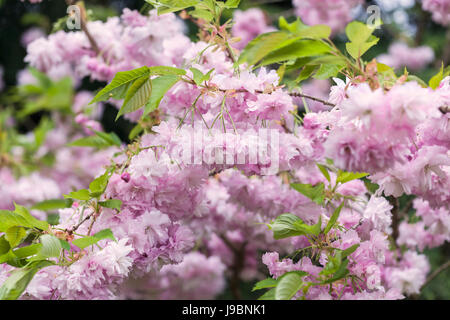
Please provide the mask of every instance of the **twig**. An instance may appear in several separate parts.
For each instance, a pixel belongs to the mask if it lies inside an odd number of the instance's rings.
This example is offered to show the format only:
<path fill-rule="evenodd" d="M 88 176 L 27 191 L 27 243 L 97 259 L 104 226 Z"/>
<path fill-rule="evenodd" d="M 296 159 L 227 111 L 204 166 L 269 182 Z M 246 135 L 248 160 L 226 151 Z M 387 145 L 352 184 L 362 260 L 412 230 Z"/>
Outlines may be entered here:
<path fill-rule="evenodd" d="M 450 260 L 447 261 L 447 262 L 442 265 L 431 274 L 426 280 L 424 284 L 423 284 L 421 289 L 422 289 L 426 286 L 435 278 L 442 272 L 445 270 L 450 267 Z"/>

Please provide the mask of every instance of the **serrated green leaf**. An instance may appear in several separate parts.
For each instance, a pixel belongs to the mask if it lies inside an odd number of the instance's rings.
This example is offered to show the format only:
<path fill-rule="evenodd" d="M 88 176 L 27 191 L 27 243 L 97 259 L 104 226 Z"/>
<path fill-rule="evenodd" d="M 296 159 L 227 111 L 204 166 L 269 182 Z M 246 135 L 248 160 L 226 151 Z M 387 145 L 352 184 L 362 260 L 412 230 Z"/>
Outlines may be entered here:
<path fill-rule="evenodd" d="M 275 289 L 275 300 L 291 300 L 295 295 L 301 288 L 303 284 L 302 277 L 296 273 L 290 272 L 283 276 L 279 281 Z"/>
<path fill-rule="evenodd" d="M 117 115 L 116 120 L 122 115 L 133 112 L 144 106 L 148 101 L 151 95 L 152 87 L 152 81 L 149 75 L 137 79 L 133 84 L 132 84 L 130 88 L 127 92 L 124 102 Z"/>
<path fill-rule="evenodd" d="M 268 226 L 272 230 L 274 234 L 274 238 L 277 240 L 285 238 L 294 236 L 303 235 L 304 233 L 298 230 L 293 224 L 298 221 L 303 222 L 300 218 L 294 215 L 289 213 L 285 213 L 276 218 L 274 222 Z"/>
<path fill-rule="evenodd" d="M 125 97 L 126 93 L 133 83 L 138 79 L 145 76 L 149 75 L 150 72 L 148 67 L 145 66 L 140 68 L 128 71 L 118 72 L 113 79 L 110 84 L 100 91 L 90 103 L 91 104 L 96 102 L 103 101 L 107 100 L 111 98 L 116 99 L 122 99 Z"/>
<path fill-rule="evenodd" d="M 57 257 L 60 255 L 62 248 L 61 244 L 58 238 L 49 234 L 45 234 L 41 236 L 40 237 L 40 242 L 42 246 L 38 256 L 47 258 L 52 257 Z"/>

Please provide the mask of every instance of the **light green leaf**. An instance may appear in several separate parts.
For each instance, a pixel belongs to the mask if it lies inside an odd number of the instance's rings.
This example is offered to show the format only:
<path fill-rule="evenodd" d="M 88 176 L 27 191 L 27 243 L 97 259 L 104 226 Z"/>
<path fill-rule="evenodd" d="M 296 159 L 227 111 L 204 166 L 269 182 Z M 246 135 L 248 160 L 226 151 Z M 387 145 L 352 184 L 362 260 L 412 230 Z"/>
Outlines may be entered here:
<path fill-rule="evenodd" d="M 284 275 L 279 281 L 275 289 L 275 300 L 291 300 L 298 291 L 302 288 L 303 282 L 302 277 L 298 274 L 294 272 L 291 272 Z"/>
<path fill-rule="evenodd" d="M 271 52 L 266 55 L 261 63 L 262 66 L 300 58 L 316 56 L 327 53 L 331 50 L 329 46 L 320 41 L 314 40 L 300 40 L 277 50 Z"/>
<path fill-rule="evenodd" d="M 151 75 L 158 75 L 162 76 L 171 75 L 176 75 L 181 76 L 186 74 L 186 72 L 185 70 L 173 67 L 165 66 L 152 66 L 154 67 L 149 67 L 149 71 Z"/>
<path fill-rule="evenodd" d="M 336 208 L 327 224 L 327 225 L 324 230 L 324 234 L 327 234 L 333 227 L 337 221 L 341 211 L 344 205 L 344 202 L 342 202 L 340 206 L 337 208 Z"/>
<path fill-rule="evenodd" d="M 110 173 L 106 172 L 104 174 L 98 177 L 91 182 L 89 186 L 90 196 L 91 197 L 99 197 L 105 191 L 109 181 L 109 174 Z"/>
<path fill-rule="evenodd" d="M 29 283 L 32 279 L 36 273 L 36 272 L 45 267 L 53 265 L 52 261 L 42 260 L 33 262 L 28 266 L 24 268 L 18 269 L 12 271 L 10 277 L 5 281 L 0 289 L 0 300 L 15 300 L 19 298 L 25 290 Z"/>
<path fill-rule="evenodd" d="M 239 64 L 246 63 L 246 62 L 250 65 L 254 65 L 262 59 L 271 52 L 282 46 L 285 41 L 289 39 L 289 34 L 285 32 L 270 32 L 258 36 L 247 44 L 247 45 L 241 53 L 238 62 Z"/>
<path fill-rule="evenodd" d="M 31 207 L 31 209 L 35 210 L 48 211 L 53 211 L 59 209 L 66 208 L 70 208 L 73 202 L 69 199 L 52 199 L 50 200 L 45 200 L 36 204 Z"/>
<path fill-rule="evenodd" d="M 149 75 L 147 75 L 136 80 L 131 86 L 127 93 L 123 104 L 117 115 L 116 120 L 122 115 L 133 112 L 144 106 L 148 101 L 151 95 L 152 87 L 152 81 Z"/>
<path fill-rule="evenodd" d="M 108 200 L 99 202 L 99 205 L 103 207 L 108 208 L 115 209 L 120 211 L 121 209 L 122 201 L 117 199 L 112 199 Z"/>
<path fill-rule="evenodd" d="M 40 237 L 40 243 L 42 244 L 42 248 L 39 253 L 39 256 L 47 258 L 52 257 L 59 257 L 59 256 L 61 252 L 62 248 L 61 244 L 58 238 L 49 234 L 45 234 L 41 236 Z"/>
<path fill-rule="evenodd" d="M 168 75 L 166 76 L 162 76 L 152 80 L 152 92 L 150 97 L 150 101 L 146 104 L 143 116 L 145 116 L 158 108 L 161 101 L 164 96 L 180 79 L 179 77 L 172 75 Z"/>
<path fill-rule="evenodd" d="M 71 192 L 67 195 L 64 195 L 64 198 L 70 198 L 78 200 L 82 200 L 86 201 L 90 199 L 90 197 L 89 190 L 85 189 L 79 189 L 81 190 Z"/>
<path fill-rule="evenodd" d="M 366 173 L 362 173 L 356 172 L 357 173 L 350 172 L 346 172 L 339 170 L 338 175 L 336 180 L 336 184 L 339 183 L 343 184 L 350 181 L 362 178 L 370 174 Z"/>
<path fill-rule="evenodd" d="M 273 288 L 272 288 L 260 297 L 259 296 L 258 300 L 275 300 L 275 290 L 277 289 Z"/>
<path fill-rule="evenodd" d="M 303 221 L 298 217 L 294 215 L 289 213 L 285 213 L 276 218 L 274 222 L 268 225 L 271 230 L 272 230 L 274 234 L 274 238 L 277 240 L 285 238 L 294 236 L 303 235 L 304 233 L 300 231 L 295 227 L 294 223 L 297 222 L 303 223 Z"/>
<path fill-rule="evenodd" d="M 440 71 L 429 80 L 429 86 L 434 90 L 438 88 L 440 84 L 444 77 L 444 67 L 443 62 Z"/>
<path fill-rule="evenodd" d="M 227 0 L 225 3 L 225 7 L 228 8 L 237 8 L 239 6 L 240 2 L 240 0 Z"/>
<path fill-rule="evenodd" d="M 118 99 L 123 99 L 126 93 L 132 84 L 138 79 L 145 76 L 149 75 L 150 71 L 148 67 L 145 66 L 140 68 L 128 71 L 118 72 L 113 79 L 110 84 L 100 91 L 90 103 L 91 104 L 96 102 L 108 100 L 109 98 Z"/>
<path fill-rule="evenodd" d="M 324 202 L 324 184 L 322 183 L 317 184 L 316 186 L 312 186 L 311 184 L 305 184 L 293 183 L 295 184 L 291 184 L 291 187 L 304 195 L 309 198 L 314 202 L 320 205 Z"/>
<path fill-rule="evenodd" d="M 267 288 L 271 288 L 276 287 L 276 286 L 278 282 L 276 279 L 271 278 L 267 278 L 265 279 L 260 281 L 255 284 L 252 290 L 253 291 L 254 291 Z"/>
<path fill-rule="evenodd" d="M 23 227 L 17 226 L 13 226 L 6 230 L 5 234 L 5 238 L 9 243 L 11 247 L 12 248 L 16 247 L 26 236 L 27 235 L 26 231 Z"/>
<path fill-rule="evenodd" d="M 316 164 L 319 169 L 326 179 L 330 182 L 331 180 L 329 173 L 326 167 L 322 165 L 317 163 L 318 164 Z"/>

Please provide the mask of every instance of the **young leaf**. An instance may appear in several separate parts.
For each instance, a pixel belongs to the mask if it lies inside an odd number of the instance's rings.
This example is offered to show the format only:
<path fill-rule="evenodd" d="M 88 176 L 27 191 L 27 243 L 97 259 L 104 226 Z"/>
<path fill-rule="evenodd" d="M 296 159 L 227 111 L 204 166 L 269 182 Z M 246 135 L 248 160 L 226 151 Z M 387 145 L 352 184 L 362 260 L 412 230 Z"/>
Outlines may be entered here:
<path fill-rule="evenodd" d="M 86 201 L 90 199 L 89 190 L 85 189 L 79 189 L 81 190 L 71 192 L 67 195 L 64 195 L 64 198 L 69 198 L 78 200 L 82 200 Z"/>
<path fill-rule="evenodd" d="M 357 173 L 350 172 L 346 172 L 339 170 L 338 175 L 336 180 L 336 184 L 339 183 L 343 184 L 350 181 L 362 178 L 368 175 L 368 173 L 363 173 L 355 172 Z"/>
<path fill-rule="evenodd" d="M 331 180 L 329 173 L 326 167 L 322 165 L 317 163 L 318 164 L 316 164 L 319 169 L 326 179 L 330 182 Z"/>
<path fill-rule="evenodd" d="M 42 221 L 37 219 L 30 214 L 28 210 L 24 207 L 15 203 L 15 210 L 14 212 L 24 218 L 31 226 L 32 227 L 37 228 L 43 230 L 48 230 L 49 226 L 49 225 L 46 221 Z M 26 225 L 22 225 L 22 226 L 27 227 Z"/>
<path fill-rule="evenodd" d="M 151 75 L 158 75 L 163 76 L 172 75 L 181 76 L 186 74 L 186 72 L 185 70 L 173 67 L 165 66 L 152 66 L 154 67 L 149 67 L 149 71 Z"/>
<path fill-rule="evenodd" d="M 322 183 L 317 184 L 316 186 L 312 186 L 311 184 L 305 184 L 293 183 L 295 184 L 291 184 L 291 187 L 304 195 L 309 198 L 314 202 L 318 204 L 322 204 L 324 200 L 324 184 Z"/>
<path fill-rule="evenodd" d="M 240 0 L 227 0 L 225 3 L 225 7 L 230 9 L 235 8 L 237 8 L 239 6 Z"/>
<path fill-rule="evenodd" d="M 73 240 L 72 244 L 80 248 L 81 249 L 83 249 L 92 245 L 96 244 L 98 241 L 106 239 L 116 240 L 113 234 L 110 229 L 105 229 L 101 231 L 92 236 L 89 236 Z"/>
<path fill-rule="evenodd" d="M 320 41 L 314 40 L 300 40 L 291 44 L 267 54 L 261 63 L 261 66 L 267 65 L 300 58 L 316 56 L 327 53 L 331 50 L 329 46 Z"/>
<path fill-rule="evenodd" d="M 41 250 L 42 246 L 41 242 L 36 244 L 34 244 L 17 249 L 13 251 L 13 253 L 17 258 L 21 259 L 26 258 L 32 256 L 36 254 Z"/>
<path fill-rule="evenodd" d="M 442 63 L 440 71 L 429 80 L 429 86 L 434 90 L 439 87 L 441 81 L 443 80 L 444 76 L 444 67 L 443 63 Z"/>
<path fill-rule="evenodd" d="M 341 211 L 344 205 L 344 202 L 342 202 L 340 206 L 337 208 L 335 210 L 329 220 L 328 223 L 323 232 L 326 234 L 330 231 L 337 221 Z"/>
<path fill-rule="evenodd" d="M 92 181 L 89 186 L 90 196 L 91 197 L 97 197 L 104 193 L 108 184 L 109 180 L 109 174 L 110 173 L 106 172 L 105 173 Z"/>
<path fill-rule="evenodd" d="M 108 208 L 115 209 L 120 211 L 122 203 L 122 201 L 117 199 L 112 199 L 108 200 L 99 202 L 99 205 L 103 207 Z"/>
<path fill-rule="evenodd" d="M 0 210 L 0 232 L 5 232 L 10 228 L 14 226 L 19 226 L 31 228 L 34 226 L 29 222 L 22 216 L 14 212 L 4 210 Z"/>

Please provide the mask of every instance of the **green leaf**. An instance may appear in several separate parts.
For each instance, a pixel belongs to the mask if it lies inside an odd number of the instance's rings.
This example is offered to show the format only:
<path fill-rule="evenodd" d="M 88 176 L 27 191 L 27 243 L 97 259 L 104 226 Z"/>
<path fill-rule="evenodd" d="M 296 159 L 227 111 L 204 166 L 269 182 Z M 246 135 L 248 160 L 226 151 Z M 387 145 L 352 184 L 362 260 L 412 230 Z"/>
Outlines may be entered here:
<path fill-rule="evenodd" d="M 262 59 L 267 55 L 274 50 L 278 49 L 285 41 L 289 39 L 289 34 L 282 32 L 270 32 L 258 36 L 247 44 L 247 45 L 241 53 L 238 62 L 239 64 L 246 63 L 246 62 L 250 65 L 254 65 Z"/>
<path fill-rule="evenodd" d="M 333 276 L 333 277 L 323 282 L 325 284 L 333 283 L 334 282 L 344 278 L 349 274 L 349 272 L 347 268 L 349 262 L 348 259 L 346 259 L 340 264 L 337 270 Z"/>
<path fill-rule="evenodd" d="M 322 221 L 320 215 L 318 221 L 315 225 L 308 225 L 304 223 L 302 222 L 304 221 L 298 221 L 294 222 L 294 227 L 300 232 L 304 235 L 308 235 L 311 234 L 316 236 L 320 234 L 321 230 Z"/>
<path fill-rule="evenodd" d="M 338 208 L 336 208 L 327 224 L 327 225 L 324 230 L 324 234 L 327 234 L 333 227 L 337 221 L 341 211 L 344 205 L 344 202 L 342 202 Z"/>
<path fill-rule="evenodd" d="M 110 229 L 105 229 L 101 231 L 92 236 L 89 236 L 73 240 L 72 244 L 80 248 L 81 249 L 83 249 L 92 245 L 96 244 L 98 241 L 106 239 L 110 239 L 116 241 L 116 240 L 113 234 Z"/>
<path fill-rule="evenodd" d="M 26 236 L 27 234 L 24 228 L 19 226 L 14 226 L 6 230 L 5 234 L 5 238 L 9 243 L 11 247 L 12 248 L 16 247 Z"/>
<path fill-rule="evenodd" d="M 298 18 L 292 23 L 288 23 L 282 15 L 279 19 L 279 26 L 281 30 L 285 30 L 295 34 L 295 36 L 303 38 L 316 39 L 324 39 L 328 38 L 331 34 L 331 28 L 326 25 L 318 25 L 308 26 L 302 23 L 302 21 Z"/>
<path fill-rule="evenodd" d="M 330 182 L 331 180 L 329 173 L 326 167 L 322 165 L 317 163 L 318 164 L 316 164 L 319 169 L 326 179 Z"/>
<path fill-rule="evenodd" d="M 309 198 L 314 202 L 320 205 L 324 202 L 324 184 L 322 183 L 317 184 L 316 186 L 312 186 L 311 184 L 305 184 L 293 183 L 295 184 L 291 184 L 291 187 L 304 195 Z"/>
<path fill-rule="evenodd" d="M 233 8 L 237 8 L 239 6 L 240 2 L 240 0 L 227 0 L 225 3 L 225 7 L 230 9 Z"/>
<path fill-rule="evenodd" d="M 442 63 L 440 71 L 429 80 L 429 86 L 434 90 L 438 88 L 440 84 L 444 77 L 444 67 L 443 63 Z"/>
<path fill-rule="evenodd" d="M 73 202 L 69 199 L 52 199 L 50 200 L 45 200 L 36 204 L 31 207 L 31 209 L 35 210 L 48 211 L 53 211 L 59 209 L 66 208 L 70 208 Z"/>
<path fill-rule="evenodd" d="M 272 288 L 260 297 L 259 296 L 258 300 L 275 300 L 275 290 L 277 289 L 273 288 Z"/>
<path fill-rule="evenodd" d="M 94 131 L 97 136 L 98 136 L 109 143 L 111 146 L 114 145 L 120 147 L 122 143 L 121 142 L 120 138 L 113 132 L 108 133 L 99 131 Z"/>
<path fill-rule="evenodd" d="M 109 98 L 118 99 L 123 99 L 126 93 L 132 84 L 138 79 L 145 76 L 149 75 L 150 71 L 148 67 L 145 66 L 140 68 L 128 71 L 118 72 L 113 79 L 110 84 L 100 91 L 90 103 L 91 104 L 96 102 L 108 100 Z"/>
<path fill-rule="evenodd" d="M 339 170 L 338 175 L 336 180 L 336 184 L 339 183 L 343 184 L 350 181 L 362 178 L 370 174 L 366 173 L 362 173 L 356 172 L 357 173 L 349 172 L 345 172 L 341 170 Z"/>
<path fill-rule="evenodd" d="M 127 93 L 123 104 L 117 115 L 116 120 L 122 115 L 124 114 L 133 112 L 144 106 L 148 101 L 151 95 L 152 87 L 152 81 L 149 75 L 147 75 L 136 80 L 131 86 Z"/>
<path fill-rule="evenodd" d="M 161 75 L 159 76 L 174 75 L 181 76 L 186 74 L 186 72 L 185 70 L 173 67 L 165 66 L 152 66 L 154 67 L 149 67 L 149 71 L 151 75 Z"/>
<path fill-rule="evenodd" d="M 200 19 L 202 19 L 208 22 L 212 21 L 214 18 L 213 14 L 210 11 L 202 9 L 196 9 L 189 12 L 189 14 L 195 18 Z"/>
<path fill-rule="evenodd" d="M 17 204 L 13 204 L 15 205 L 15 210 L 14 212 L 24 218 L 28 223 L 32 227 L 37 228 L 43 230 L 48 230 L 49 226 L 49 224 L 45 221 L 43 221 L 39 220 L 32 216 L 26 208 Z M 29 227 L 26 225 L 21 225 L 24 227 Z"/>
<path fill-rule="evenodd" d="M 376 37 L 372 36 L 374 29 L 361 22 L 357 21 L 354 21 L 347 25 L 346 30 L 347 38 L 351 41 L 345 44 L 348 52 L 354 59 L 358 59 L 373 46 L 378 43 L 379 39 Z"/>
<path fill-rule="evenodd" d="M 152 5 L 156 8 L 159 15 L 167 13 L 179 11 L 196 5 L 200 1 L 196 0 L 144 0 L 148 3 Z"/>
<path fill-rule="evenodd" d="M 45 267 L 53 265 L 52 261 L 42 260 L 33 262 L 28 266 L 24 268 L 18 269 L 12 271 L 10 277 L 5 281 L 0 289 L 0 300 L 15 300 L 19 298 L 25 290 L 28 285 L 36 273 L 41 269 Z"/>
<path fill-rule="evenodd" d="M 94 131 L 96 135 L 81 138 L 72 142 L 68 144 L 68 146 L 85 147 L 105 148 L 113 146 L 121 146 L 121 141 L 119 137 L 113 132 L 107 133 L 99 131 Z"/>
<path fill-rule="evenodd" d="M 299 75 L 294 82 L 299 83 L 311 77 L 312 74 L 316 71 L 317 67 L 316 65 L 306 65 L 302 70 Z"/>
<path fill-rule="evenodd" d="M 14 250 L 13 252 L 16 257 L 20 259 L 25 258 L 32 256 L 36 254 L 41 250 L 42 246 L 41 242 L 36 244 L 34 244 L 24 247 Z"/>
<path fill-rule="evenodd" d="M 128 138 L 130 139 L 128 140 L 132 140 L 138 135 L 145 130 L 144 129 L 139 123 L 130 131 Z M 147 109 L 148 103 L 145 108 Z M 145 111 L 144 112 L 145 114 Z"/>
<path fill-rule="evenodd" d="M 29 222 L 22 216 L 16 213 L 9 211 L 4 210 L 0 210 L 0 232 L 6 232 L 6 230 L 14 226 L 19 226 L 31 228 L 34 226 Z"/>
<path fill-rule="evenodd" d="M 103 207 L 108 208 L 115 209 L 119 211 L 121 210 L 122 201 L 117 199 L 112 199 L 108 200 L 99 202 L 99 205 Z"/>
<path fill-rule="evenodd" d="M 289 272 L 282 277 L 279 281 L 275 289 L 275 300 L 291 300 L 294 296 L 301 288 L 303 284 L 302 277 L 297 273 L 293 272 Z"/>
<path fill-rule="evenodd" d="M 60 242 L 61 247 L 66 250 L 69 251 L 71 251 L 70 243 L 64 240 L 60 239 L 58 239 Z"/>
<path fill-rule="evenodd" d="M 109 181 L 109 174 L 110 173 L 106 172 L 105 173 L 92 181 L 89 186 L 90 193 L 90 197 L 98 197 L 103 194 L 106 189 L 107 186 Z"/>
<path fill-rule="evenodd" d="M 285 238 L 294 236 L 303 235 L 304 233 L 300 231 L 295 227 L 294 223 L 298 221 L 303 222 L 300 218 L 294 215 L 289 213 L 285 213 L 277 217 L 273 223 L 269 224 L 269 228 L 273 231 L 275 240 L 277 240 Z"/>
<path fill-rule="evenodd" d="M 267 278 L 256 283 L 253 288 L 252 291 L 254 291 L 267 288 L 271 288 L 276 287 L 276 286 L 278 282 L 276 279 L 271 278 Z"/>
<path fill-rule="evenodd" d="M 11 248 L 10 244 L 6 239 L 4 235 L 0 237 L 0 256 L 1 256 L 9 252 Z"/>
<path fill-rule="evenodd" d="M 39 253 L 39 256 L 42 257 L 48 258 L 53 257 L 59 257 L 60 253 L 61 253 L 62 247 L 59 239 L 49 234 L 45 234 L 41 236 L 40 237 L 40 242 L 42 245 L 42 247 Z"/>
<path fill-rule="evenodd" d="M 64 195 L 64 198 L 70 198 L 78 200 L 82 200 L 86 201 L 91 199 L 90 198 L 89 190 L 85 189 L 79 189 L 81 190 L 71 192 L 67 195 Z"/>
<path fill-rule="evenodd" d="M 320 41 L 314 40 L 301 40 L 293 43 L 284 47 L 269 53 L 266 55 L 261 63 L 261 66 L 267 65 L 300 58 L 316 56 L 330 52 L 331 50 L 329 46 Z"/>
<path fill-rule="evenodd" d="M 359 244 L 356 244 L 342 251 L 342 257 L 345 258 L 350 255 L 354 252 L 356 251 L 359 246 Z"/>
<path fill-rule="evenodd" d="M 152 86 L 152 91 L 149 102 L 146 105 L 144 111 L 143 116 L 145 116 L 158 108 L 161 101 L 164 96 L 180 79 L 179 77 L 172 75 L 166 75 L 168 76 L 163 76 L 153 79 Z"/>

